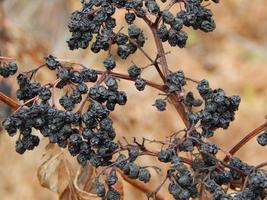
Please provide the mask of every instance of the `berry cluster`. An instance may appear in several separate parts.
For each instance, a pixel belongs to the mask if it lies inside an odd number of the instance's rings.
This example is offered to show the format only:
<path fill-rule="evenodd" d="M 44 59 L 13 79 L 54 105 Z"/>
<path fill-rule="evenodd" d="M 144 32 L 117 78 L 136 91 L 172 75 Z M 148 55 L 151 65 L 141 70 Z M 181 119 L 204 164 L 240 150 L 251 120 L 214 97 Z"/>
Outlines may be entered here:
<path fill-rule="evenodd" d="M 110 200 L 119 200 L 121 197 L 115 186 L 119 179 L 118 172 L 124 177 L 145 183 L 149 182 L 151 178 L 150 168 L 160 171 L 157 166 L 142 166 L 138 164 L 140 156 L 147 155 L 157 157 L 159 162 L 167 163 L 168 167 L 165 180 L 148 197 L 155 197 L 163 185 L 167 182 L 169 193 L 177 200 L 186 200 L 200 198 L 207 193 L 215 200 L 244 200 L 265 199 L 267 195 L 267 175 L 266 171 L 259 169 L 267 163 L 254 167 L 229 154 L 223 159 L 219 159 L 218 151 L 225 152 L 215 144 L 207 140 L 212 137 L 218 128 L 227 129 L 233 120 L 240 103 L 240 96 L 227 96 L 222 88 L 212 89 L 207 80 L 197 81 L 186 77 L 182 69 L 172 72 L 164 62 L 165 54 L 161 42 L 167 42 L 172 46 L 185 47 L 188 37 L 183 27 L 191 27 L 207 32 L 215 30 L 215 24 L 212 18 L 212 11 L 203 3 L 209 0 L 183 0 L 171 1 L 161 0 L 162 4 L 154 0 L 81 0 L 82 8 L 72 13 L 68 27 L 72 35 L 68 41 L 69 49 L 87 48 L 91 42 L 91 49 L 95 54 L 103 50 L 109 53 L 103 61 L 104 71 L 96 70 L 77 63 L 62 61 L 51 55 L 47 56 L 44 63 L 35 69 L 18 75 L 17 80 L 19 88 L 16 93 L 18 99 L 22 103 L 18 109 L 2 123 L 8 134 L 12 137 L 19 133 L 16 143 L 16 151 L 21 154 L 38 146 L 40 141 L 34 130 L 38 130 L 43 136 L 48 138 L 50 143 L 56 143 L 59 147 L 68 149 L 69 153 L 77 158 L 78 163 L 84 166 L 89 163 L 96 168 L 98 174 L 95 178 L 95 191 L 100 198 Z M 166 110 L 167 101 L 173 104 L 185 123 L 186 128 L 172 134 L 164 141 L 144 139 L 140 144 L 135 137 L 131 144 L 124 136 L 125 145 L 122 141 L 115 141 L 116 134 L 110 114 L 115 109 L 116 105 L 125 105 L 127 101 L 127 94 L 123 91 L 119 91 L 118 79 L 133 81 L 137 91 L 143 91 L 147 85 L 160 90 L 164 98 L 157 98 L 153 105 L 160 111 Z M 152 62 L 148 66 L 142 67 L 133 64 L 128 69 L 128 74 L 123 74 L 112 71 L 117 67 L 116 56 L 111 54 L 111 45 L 117 45 L 117 55 L 124 60 L 138 49 Z M 143 19 L 152 31 L 158 50 L 155 61 L 143 49 L 146 39 L 144 32 L 135 24 L 136 18 Z M 52 83 L 43 84 L 36 80 L 35 74 L 42 68 L 48 68 L 55 74 L 56 80 Z M 118 8 L 126 10 L 124 18 L 128 26 L 125 33 L 123 28 L 115 33 L 116 19 L 112 17 Z M 163 83 L 159 84 L 143 78 L 142 71 L 150 66 L 155 67 Z M 0 68 L 0 75 L 6 77 L 16 74 L 17 64 L 4 61 Z M 194 82 L 201 98 L 196 98 L 195 94 L 185 88 L 188 81 Z M 263 146 L 267 145 L 267 128 L 257 139 L 258 143 Z M 145 142 L 160 144 L 162 148 L 158 151 L 150 151 Z M 174 15 L 170 10 L 175 3 L 180 4 L 180 10 Z M 57 90 L 61 90 L 59 98 L 56 94 Z M 164 9 L 159 6 L 168 2 Z M 218 4 L 220 0 L 211 0 Z M 234 191 L 230 194 L 228 188 Z M 182 155 L 191 155 L 186 158 Z M 0 101 L 2 97 L 0 92 Z"/>
<path fill-rule="evenodd" d="M 18 99 L 23 101 L 24 105 L 2 123 L 10 136 L 14 136 L 19 129 L 19 138 L 16 143 L 16 151 L 22 154 L 27 150 L 31 150 L 39 144 L 39 140 L 38 136 L 32 134 L 33 129 L 39 130 L 43 136 L 49 138 L 50 143 L 56 143 L 63 148 L 67 147 L 72 156 L 77 156 L 78 163 L 85 165 L 88 160 L 95 166 L 102 166 L 108 164 L 113 152 L 118 148 L 118 144 L 112 141 L 116 135 L 112 121 L 109 117 L 109 110 L 114 110 L 116 104 L 123 105 L 127 102 L 127 97 L 125 93 L 118 90 L 117 80 L 111 76 L 107 76 L 104 82 L 106 87 L 97 83 L 88 89 L 87 82 L 93 83 L 98 79 L 98 75 L 96 71 L 92 69 L 84 68 L 79 71 L 73 69 L 62 64 L 52 56 L 46 58 L 46 65 L 50 70 L 55 70 L 58 78 L 55 84 L 50 84 L 42 85 L 35 80 L 30 80 L 27 74 L 19 74 L 17 78 L 19 87 L 17 94 Z M 64 89 L 64 87 L 70 87 L 71 89 L 59 99 L 59 103 L 65 110 L 60 110 L 55 107 L 52 90 L 54 88 Z M 83 104 L 90 104 L 84 113 L 82 109 L 75 110 L 75 107 L 83 100 Z"/>
<path fill-rule="evenodd" d="M 177 46 L 181 48 L 185 47 L 188 37 L 187 33 L 182 30 L 183 26 L 192 27 L 195 29 L 199 29 L 205 32 L 210 32 L 214 30 L 216 26 L 214 21 L 212 18 L 213 14 L 211 10 L 207 8 L 203 5 L 203 0 L 199 0 L 181 1 L 185 7 L 176 13 L 175 15 L 168 10 L 162 10 L 156 0 L 150 0 L 146 1 L 140 0 L 127 1 L 121 0 L 116 1 L 108 0 L 101 1 L 87 0 L 82 0 L 82 8 L 72 13 L 68 27 L 72 35 L 68 42 L 69 48 L 72 50 L 80 48 L 86 49 L 95 36 L 96 40 L 92 42 L 91 49 L 94 53 L 98 53 L 101 50 L 108 51 L 112 44 L 117 44 L 118 48 L 117 54 L 122 58 L 125 59 L 136 51 L 137 46 L 143 47 L 145 41 L 145 37 L 142 31 L 134 22 L 136 18 L 145 18 L 148 14 L 157 17 L 156 23 L 160 22 L 162 18 L 162 24 L 158 27 L 157 32 L 162 42 L 168 41 L 171 46 Z M 121 33 L 115 33 L 114 29 L 117 25 L 116 20 L 113 16 L 117 9 L 122 9 L 123 7 L 126 11 L 125 16 L 125 20 L 129 26 L 127 34 Z M 217 3 L 220 1 L 215 1 L 213 2 Z M 164 3 L 167 1 L 161 1 Z"/>
<path fill-rule="evenodd" d="M 184 5 L 184 9 L 181 10 L 175 14 L 175 15 L 168 10 L 163 10 L 160 14 L 163 20 L 163 22 L 160 26 L 158 30 L 158 35 L 163 42 L 167 42 L 172 46 L 177 46 L 181 48 L 185 47 L 188 37 L 187 33 L 182 30 L 184 26 L 188 27 L 192 27 L 194 29 L 199 29 L 205 32 L 209 32 L 213 31 L 216 27 L 214 20 L 212 18 L 213 14 L 211 10 L 202 5 L 203 0 L 189 0 L 187 1 L 181 1 Z"/>
<path fill-rule="evenodd" d="M 3 63 L 3 65 L 0 61 L 0 76 L 5 77 L 3 78 L 8 78 L 10 76 L 14 75 L 17 71 L 18 67 L 16 63 L 14 62 Z"/>
<path fill-rule="evenodd" d="M 82 1 L 82 9 L 73 13 L 72 14 L 69 24 L 69 30 L 72 34 L 72 36 L 68 42 L 69 48 L 72 50 L 80 48 L 87 48 L 95 35 L 96 39 L 92 44 L 91 47 L 92 52 L 97 53 L 102 50 L 106 51 L 110 49 L 112 44 L 116 44 L 118 47 L 117 53 L 122 59 L 126 59 L 129 55 L 134 53 L 138 47 L 135 45 L 143 46 L 145 42 L 145 37 L 141 29 L 132 23 L 135 18 L 135 14 L 131 13 L 127 13 L 125 16 L 127 23 L 132 24 L 128 28 L 128 35 L 120 32 L 116 33 L 112 30 L 116 27 L 116 19 L 112 17 L 115 12 L 116 8 L 121 8 L 123 7 L 128 10 L 133 9 L 138 10 L 143 3 L 140 0 L 140 3 L 133 1 L 134 2 L 116 1 Z M 115 68 L 114 63 L 111 58 L 107 58 L 107 65 L 110 68 Z"/>
<path fill-rule="evenodd" d="M 200 122 L 203 132 L 202 134 L 206 136 L 206 137 L 210 137 L 213 136 L 214 132 L 217 128 L 221 128 L 225 129 L 229 127 L 230 122 L 234 120 L 235 113 L 238 109 L 240 102 L 240 97 L 238 96 L 229 96 L 231 97 L 225 96 L 224 90 L 220 88 L 214 90 L 209 87 L 209 84 L 207 80 L 201 80 L 198 85 L 197 88 L 201 96 L 205 102 L 205 107 L 199 112 L 199 116 Z M 198 118 L 193 122 L 195 123 Z"/>

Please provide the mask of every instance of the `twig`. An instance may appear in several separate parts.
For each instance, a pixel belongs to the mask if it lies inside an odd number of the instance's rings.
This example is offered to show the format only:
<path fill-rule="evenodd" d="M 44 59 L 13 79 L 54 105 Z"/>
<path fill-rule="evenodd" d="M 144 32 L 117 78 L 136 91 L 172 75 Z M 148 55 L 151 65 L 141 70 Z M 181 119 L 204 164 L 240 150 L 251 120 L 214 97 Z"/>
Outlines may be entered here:
<path fill-rule="evenodd" d="M 11 98 L 5 95 L 4 93 L 0 92 L 0 101 L 1 101 L 6 104 L 10 107 L 14 109 L 15 110 L 16 110 L 21 106 Z"/>
<path fill-rule="evenodd" d="M 158 65 L 157 61 L 158 58 L 156 58 L 156 60 L 153 60 L 140 46 L 131 39 L 130 38 L 130 42 L 134 44 L 143 54 L 152 64 L 153 65 L 154 65 L 156 69 L 163 81 L 165 81 L 165 77 L 163 73 L 161 71 Z M 160 56 L 159 58 L 161 57 L 162 57 L 164 56 Z"/>
<path fill-rule="evenodd" d="M 158 52 L 159 55 L 161 55 L 159 59 L 161 63 L 162 67 L 163 75 L 166 77 L 168 73 L 168 66 L 166 58 L 164 49 L 162 43 L 157 34 L 157 28 L 155 27 L 151 27 L 152 32 L 154 37 L 154 39 Z"/>
<path fill-rule="evenodd" d="M 254 137 L 260 133 L 265 129 L 267 128 L 267 121 L 265 122 L 252 131 L 246 135 L 236 144 L 231 148 L 230 147 L 229 154 L 232 155 L 233 155 L 242 147 L 249 141 Z M 223 161 L 226 162 L 230 161 L 229 160 L 229 156 L 226 156 Z"/>
<path fill-rule="evenodd" d="M 124 175 L 122 171 L 118 170 L 118 171 L 124 180 L 141 191 L 145 193 L 151 193 L 151 187 L 150 187 L 143 183 L 137 180 L 131 179 L 125 175 Z M 158 193 L 155 195 L 155 199 L 158 200 L 164 200 L 164 198 L 161 194 Z"/>
<path fill-rule="evenodd" d="M 169 175 L 167 175 L 159 186 L 152 192 L 148 193 L 148 198 L 152 197 L 152 198 L 156 199 L 155 198 L 160 190 L 166 182 L 169 177 L 167 176 Z"/>
<path fill-rule="evenodd" d="M 157 34 L 157 26 L 156 28 L 154 24 L 153 26 L 150 26 L 151 29 L 153 34 L 157 49 L 159 55 L 161 55 L 160 58 L 159 57 L 161 63 L 164 76 L 166 77 L 169 71 L 167 62 L 163 45 L 160 39 Z M 169 96 L 170 101 L 172 102 L 187 128 L 190 126 L 188 121 L 187 118 L 185 107 L 180 103 L 179 95 L 178 93 L 174 93 Z"/>
<path fill-rule="evenodd" d="M 267 161 L 266 161 L 262 163 L 261 163 L 254 167 L 256 168 L 253 169 L 257 169 L 267 166 Z"/>
<path fill-rule="evenodd" d="M 157 84 L 153 82 L 146 80 L 145 79 L 146 84 L 150 86 L 151 87 L 155 88 L 163 92 L 166 92 L 166 86 Z M 113 72 L 109 72 L 109 74 L 117 78 L 123 79 L 126 80 L 135 81 L 128 76 L 129 75 Z M 105 72 L 103 71 L 99 71 L 98 69 L 97 73 L 99 74 L 103 74 Z"/>

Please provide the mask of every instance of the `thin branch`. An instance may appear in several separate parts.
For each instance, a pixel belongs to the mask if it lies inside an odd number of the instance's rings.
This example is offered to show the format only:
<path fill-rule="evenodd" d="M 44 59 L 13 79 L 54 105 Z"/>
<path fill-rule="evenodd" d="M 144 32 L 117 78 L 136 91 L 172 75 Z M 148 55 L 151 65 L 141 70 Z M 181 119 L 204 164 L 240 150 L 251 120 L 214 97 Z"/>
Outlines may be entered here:
<path fill-rule="evenodd" d="M 14 109 L 15 110 L 17 110 L 20 106 L 18 103 L 11 98 L 5 95 L 4 93 L 0 92 L 0 101 L 1 101 L 6 104 L 10 107 Z"/>
<path fill-rule="evenodd" d="M 151 87 L 155 88 L 163 92 L 166 92 L 166 86 L 157 84 L 148 80 L 145 80 L 146 84 Z M 117 78 L 123 79 L 126 80 L 135 81 L 128 76 L 129 75 L 113 72 L 109 72 L 109 74 Z M 97 70 L 98 75 L 99 74 L 103 74 L 105 72 L 103 71 Z"/>
<path fill-rule="evenodd" d="M 161 55 L 160 58 L 159 57 L 161 63 L 164 76 L 166 77 L 169 71 L 167 62 L 163 45 L 160 39 L 157 34 L 157 30 L 155 26 L 151 26 L 153 27 L 150 27 L 152 31 L 156 45 L 157 49 L 159 55 Z M 172 93 L 169 97 L 170 101 L 172 102 L 187 128 L 190 126 L 188 121 L 187 118 L 185 107 L 183 105 L 180 101 L 179 93 L 175 92 L 177 93 Z"/>
<path fill-rule="evenodd" d="M 131 39 L 130 38 L 130 42 L 134 44 L 149 61 L 154 65 L 156 69 L 163 81 L 165 81 L 165 77 L 161 70 L 160 69 L 158 65 L 157 61 L 158 58 L 155 59 L 157 60 L 154 60 L 141 48 L 143 47 L 141 47 Z M 161 57 L 160 55 L 159 59 Z"/>
<path fill-rule="evenodd" d="M 254 167 L 256 168 L 253 169 L 257 169 L 262 168 L 266 166 L 267 166 L 267 161 L 266 161 L 262 163 L 261 163 Z"/>
<path fill-rule="evenodd" d="M 151 193 L 152 192 L 151 187 L 150 187 L 147 185 L 137 180 L 131 179 L 125 175 L 124 175 L 122 171 L 118 170 L 118 171 L 124 180 L 136 188 L 143 192 L 147 194 L 147 193 Z M 161 194 L 157 193 L 155 196 L 155 200 L 163 200 L 165 199 Z"/>
<path fill-rule="evenodd" d="M 168 66 L 166 58 L 164 49 L 162 43 L 157 34 L 157 28 L 153 27 L 151 27 L 151 28 L 153 35 L 156 46 L 157 47 L 158 53 L 160 56 L 159 60 L 160 60 L 162 66 L 162 70 L 165 77 L 167 76 L 169 69 L 168 71 Z"/>
<path fill-rule="evenodd" d="M 246 135 L 236 144 L 231 148 L 230 147 L 229 154 L 233 155 L 242 147 L 249 141 L 254 137 L 258 135 L 260 133 L 265 129 L 267 128 L 267 121 L 265 122 L 252 131 L 250 132 Z M 227 156 L 224 158 L 224 162 L 230 161 L 229 160 L 229 156 Z"/>

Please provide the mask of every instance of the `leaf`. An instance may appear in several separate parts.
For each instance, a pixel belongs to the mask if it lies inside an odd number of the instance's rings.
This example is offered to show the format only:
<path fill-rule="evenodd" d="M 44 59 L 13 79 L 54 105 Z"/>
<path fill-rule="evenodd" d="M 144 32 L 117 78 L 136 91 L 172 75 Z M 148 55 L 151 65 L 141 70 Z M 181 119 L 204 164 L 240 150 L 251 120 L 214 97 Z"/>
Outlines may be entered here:
<path fill-rule="evenodd" d="M 94 182 L 95 172 L 95 168 L 88 164 L 84 167 L 81 167 L 77 173 L 76 174 L 74 181 L 73 180 L 74 187 L 78 193 L 81 198 L 85 200 L 90 199 L 98 199 L 98 198 L 94 190 Z"/>
<path fill-rule="evenodd" d="M 37 173 L 37 175 L 40 185 L 54 192 L 60 193 L 65 190 L 71 180 L 71 167 L 70 165 L 64 157 L 63 151 L 61 151 L 59 147 L 49 144 L 46 148 L 47 152 L 43 155 L 44 162 L 39 166 Z"/>
<path fill-rule="evenodd" d="M 44 161 L 38 169 L 38 179 L 41 185 L 46 188 L 54 192 L 57 192 L 59 196 L 59 200 L 97 200 L 100 198 L 96 195 L 95 190 L 94 180 L 96 173 L 94 167 L 88 164 L 83 167 L 79 167 L 79 170 L 76 169 L 67 159 L 63 152 L 60 148 L 53 144 L 46 145 L 47 152 L 43 156 Z M 115 187 L 120 193 L 123 200 L 123 186 L 121 181 L 118 181 L 115 186 Z M 78 172 L 75 173 L 75 168 Z"/>
<path fill-rule="evenodd" d="M 95 168 L 88 164 L 84 167 L 81 167 L 77 173 L 74 181 L 74 185 L 75 185 L 85 191 L 89 192 L 93 191 L 94 187 L 94 178 L 96 171 L 95 173 Z"/>

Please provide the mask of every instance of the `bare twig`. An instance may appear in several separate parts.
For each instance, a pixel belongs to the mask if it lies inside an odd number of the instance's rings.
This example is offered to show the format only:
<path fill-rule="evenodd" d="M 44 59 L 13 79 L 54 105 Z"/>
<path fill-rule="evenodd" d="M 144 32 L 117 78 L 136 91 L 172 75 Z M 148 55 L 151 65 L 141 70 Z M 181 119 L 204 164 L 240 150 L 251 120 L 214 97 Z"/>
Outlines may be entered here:
<path fill-rule="evenodd" d="M 152 192 L 151 187 L 150 187 L 143 183 L 137 180 L 131 179 L 125 175 L 124 175 L 122 171 L 118 170 L 118 171 L 124 180 L 141 191 L 145 193 L 149 193 Z M 161 194 L 157 193 L 155 196 L 155 200 L 164 200 L 164 198 Z"/>
<path fill-rule="evenodd" d="M 1 101 L 6 104 L 10 107 L 14 109 L 15 110 L 19 108 L 21 106 L 11 98 L 5 95 L 4 93 L 0 92 L 0 101 Z"/>
<path fill-rule="evenodd" d="M 232 147 L 230 148 L 229 153 L 229 154 L 233 155 L 242 147 L 249 141 L 254 137 L 258 135 L 260 133 L 265 129 L 267 128 L 267 121 L 265 122 L 252 131 L 247 134 L 236 144 Z M 223 161 L 226 162 L 230 161 L 229 160 L 229 156 L 226 156 Z"/>

